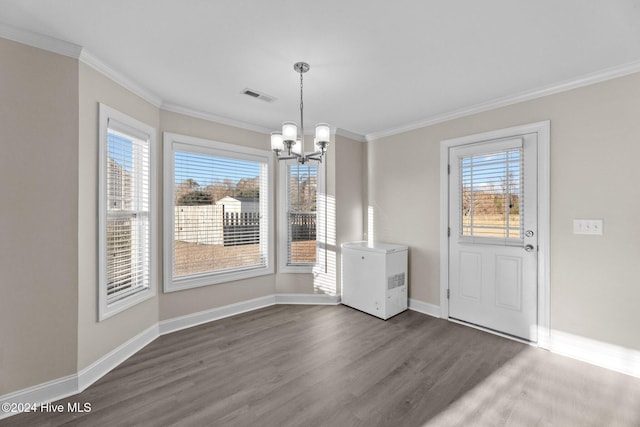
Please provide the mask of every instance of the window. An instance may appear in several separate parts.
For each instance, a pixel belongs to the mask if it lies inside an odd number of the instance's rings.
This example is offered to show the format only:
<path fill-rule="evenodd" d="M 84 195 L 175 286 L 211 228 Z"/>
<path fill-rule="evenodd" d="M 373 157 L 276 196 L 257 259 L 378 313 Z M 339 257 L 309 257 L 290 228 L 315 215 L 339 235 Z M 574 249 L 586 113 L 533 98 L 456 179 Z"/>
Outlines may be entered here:
<path fill-rule="evenodd" d="M 280 164 L 280 219 L 279 223 L 280 233 L 280 272 L 311 272 L 316 262 L 317 247 L 316 242 L 317 220 L 317 196 L 322 170 L 322 164 L 316 163 L 309 163 L 302 165 L 294 161 L 289 161 Z"/>
<path fill-rule="evenodd" d="M 100 321 L 156 295 L 153 257 L 155 219 L 153 213 L 153 183 L 154 169 L 152 159 L 152 151 L 155 144 L 155 129 L 123 114 L 100 103 L 99 134 L 99 314 Z"/>
<path fill-rule="evenodd" d="M 273 273 L 272 201 L 273 193 L 270 174 L 273 160 L 271 152 L 169 133 L 165 133 L 164 137 L 165 259 L 165 291 L 173 291 L 263 275 Z"/>
<path fill-rule="evenodd" d="M 523 205 L 523 170 L 522 165 L 523 157 L 522 143 L 519 139 L 512 142 L 514 146 L 495 152 L 464 156 L 460 158 L 461 200 L 461 238 L 482 238 L 523 239 L 522 219 Z"/>

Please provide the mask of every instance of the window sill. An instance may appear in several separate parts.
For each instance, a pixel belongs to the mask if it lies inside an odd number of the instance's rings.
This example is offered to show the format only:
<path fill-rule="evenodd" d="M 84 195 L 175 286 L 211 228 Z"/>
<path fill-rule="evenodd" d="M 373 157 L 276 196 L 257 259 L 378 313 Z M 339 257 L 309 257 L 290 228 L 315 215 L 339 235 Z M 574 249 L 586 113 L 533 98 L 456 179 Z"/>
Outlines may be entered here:
<path fill-rule="evenodd" d="M 278 273 L 289 274 L 312 274 L 315 266 L 315 263 L 314 265 L 294 266 L 287 265 L 283 266 L 280 266 Z"/>
<path fill-rule="evenodd" d="M 248 279 L 273 274 L 275 269 L 266 267 L 258 267 L 258 268 L 219 274 L 211 274 L 195 275 L 166 281 L 164 285 L 164 292 L 166 293 L 180 291 L 193 288 L 202 287 L 231 282 L 239 280 Z"/>
<path fill-rule="evenodd" d="M 109 303 L 104 303 L 99 307 L 98 320 L 102 321 L 119 313 L 143 302 L 156 296 L 155 288 L 147 287 L 129 295 L 122 299 Z"/>

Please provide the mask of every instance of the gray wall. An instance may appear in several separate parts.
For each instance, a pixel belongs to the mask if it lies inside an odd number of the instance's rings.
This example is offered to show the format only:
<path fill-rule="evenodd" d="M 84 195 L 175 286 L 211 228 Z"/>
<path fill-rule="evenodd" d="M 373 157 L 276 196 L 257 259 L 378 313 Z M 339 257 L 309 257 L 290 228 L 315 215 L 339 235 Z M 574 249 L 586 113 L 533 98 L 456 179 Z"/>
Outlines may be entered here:
<path fill-rule="evenodd" d="M 268 275 L 259 277 L 184 290 L 160 295 L 159 300 L 159 320 L 165 320 L 235 303 L 274 294 L 275 290 L 275 275 Z M 266 135 L 259 133 L 162 110 L 160 114 L 161 132 L 170 132 L 232 144 L 261 149 L 269 149 L 268 139 Z M 162 275 L 160 275 L 159 289 L 162 289 Z M 159 212 L 159 219 L 162 223 L 162 212 Z M 162 234 L 160 234 L 160 242 L 162 242 Z"/>
<path fill-rule="evenodd" d="M 365 182 L 364 172 L 366 168 L 366 144 L 336 134 L 336 143 L 330 148 L 335 151 L 336 163 L 335 179 L 336 215 L 337 251 L 338 249 L 337 264 L 338 278 L 341 278 L 341 245 L 346 242 L 364 240 L 364 215 L 366 202 L 364 192 Z M 341 282 L 337 288 L 341 291 Z"/>
<path fill-rule="evenodd" d="M 636 327 L 640 322 L 640 310 L 636 307 L 640 297 L 640 248 L 635 239 L 640 234 L 638 185 L 640 173 L 637 163 L 640 156 L 640 73 L 427 127 L 370 142 L 368 148 L 368 204 L 373 208 L 376 239 L 402 242 L 410 245 L 410 297 L 439 306 L 439 193 L 440 189 L 439 162 L 440 141 L 451 138 L 545 120 L 551 120 L 551 297 L 551 329 L 640 350 L 640 336 Z M 572 235 L 573 218 L 604 218 L 604 236 Z"/>
<path fill-rule="evenodd" d="M 2 204 L 0 219 L 0 344 L 0 395 L 12 392 L 77 373 L 160 321 L 277 293 L 318 293 L 328 283 L 339 292 L 339 271 L 335 267 L 338 242 L 362 236 L 362 223 L 352 219 L 362 204 L 362 181 L 354 180 L 340 199 L 336 197 L 336 176 L 364 169 L 363 144 L 345 139 L 328 154 L 328 189 L 332 204 L 334 268 L 327 274 L 277 274 L 166 294 L 162 294 L 162 210 L 158 216 L 157 278 L 158 296 L 101 322 L 97 321 L 98 137 L 98 103 L 103 103 L 158 129 L 155 159 L 159 168 L 156 181 L 158 207 L 162 207 L 162 132 L 166 131 L 256 148 L 269 149 L 268 135 L 161 110 L 78 60 L 6 40 L 0 38 L 0 128 L 3 153 L 0 157 L 0 200 Z M 350 226 L 338 236 L 335 231 L 335 216 L 344 217 Z M 336 166 L 336 150 L 344 153 Z"/>
<path fill-rule="evenodd" d="M 77 354 L 78 280 L 77 214 L 78 208 L 78 61 L 0 38 L 0 305 L 0 395 L 36 384 L 70 375 L 76 371 Z"/>
<path fill-rule="evenodd" d="M 162 130 L 267 149 L 268 136 L 159 110 L 79 61 L 0 38 L 0 141 L 3 150 L 0 162 L 1 190 L 0 243 L 0 343 L 0 395 L 75 373 L 155 323 L 170 318 L 278 292 L 316 292 L 328 283 L 339 291 L 339 244 L 361 238 L 364 206 L 373 208 L 375 240 L 406 243 L 411 246 L 410 273 L 411 298 L 439 305 L 439 143 L 444 139 L 551 119 L 551 325 L 553 329 L 640 350 L 640 337 L 634 327 L 640 323 L 640 311 L 635 307 L 640 299 L 640 250 L 634 239 L 640 232 L 636 218 L 640 205 L 637 191 L 640 124 L 640 73 L 396 135 L 365 144 L 337 136 L 329 151 L 327 194 L 332 199 L 334 232 L 329 246 L 333 253 L 333 271 L 328 275 L 276 275 L 158 296 L 99 324 L 96 319 L 97 141 L 97 104 L 98 100 Z M 573 218 L 604 218 L 606 233 L 601 237 L 572 235 Z M 368 200 L 363 204 L 361 184 L 366 182 Z M 161 170 L 161 136 L 159 132 L 157 158 Z M 45 208 L 33 210 L 35 202 Z"/>
<path fill-rule="evenodd" d="M 122 87 L 84 63 L 79 63 L 79 120 L 78 175 L 76 179 L 79 186 L 78 224 L 78 314 L 78 370 L 82 370 L 115 348 L 157 323 L 158 315 L 158 297 L 148 300 L 99 323 L 97 310 L 98 270 L 98 221 L 98 103 L 103 103 L 153 127 L 159 129 L 159 110 L 155 107 Z M 155 161 L 161 163 L 161 140 L 158 135 Z M 157 202 L 161 201 L 160 176 L 155 177 Z M 159 247 L 155 253 L 161 258 L 161 252 Z M 160 222 L 156 227 L 160 231 Z M 159 275 L 161 263 L 158 267 Z"/>

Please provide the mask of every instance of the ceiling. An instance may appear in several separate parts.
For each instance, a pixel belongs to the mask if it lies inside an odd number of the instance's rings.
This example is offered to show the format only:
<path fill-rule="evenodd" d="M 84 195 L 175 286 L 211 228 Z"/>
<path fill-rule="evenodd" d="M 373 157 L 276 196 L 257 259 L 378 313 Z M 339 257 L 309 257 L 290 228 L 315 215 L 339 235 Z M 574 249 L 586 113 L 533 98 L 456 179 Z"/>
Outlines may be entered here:
<path fill-rule="evenodd" d="M 640 0 L 485 0 L 270 0 L 0 0 L 0 23 L 77 44 L 167 104 L 276 131 L 284 120 L 299 121 L 299 76 L 293 69 L 294 62 L 307 61 L 312 68 L 304 77 L 305 127 L 310 128 L 317 122 L 329 122 L 332 126 L 363 136 L 375 136 L 433 118 L 519 94 L 540 90 L 597 72 L 640 61 Z M 247 87 L 277 98 L 271 104 L 241 93 Z"/>

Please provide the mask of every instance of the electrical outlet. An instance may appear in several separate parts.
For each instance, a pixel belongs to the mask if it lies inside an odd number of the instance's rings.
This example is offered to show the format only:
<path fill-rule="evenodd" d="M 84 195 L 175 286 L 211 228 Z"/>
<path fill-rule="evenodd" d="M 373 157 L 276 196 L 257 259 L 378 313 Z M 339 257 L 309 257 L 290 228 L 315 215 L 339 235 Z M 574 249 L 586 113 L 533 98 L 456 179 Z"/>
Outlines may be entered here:
<path fill-rule="evenodd" d="M 603 235 L 603 219 L 573 219 L 573 234 L 592 235 Z"/>

